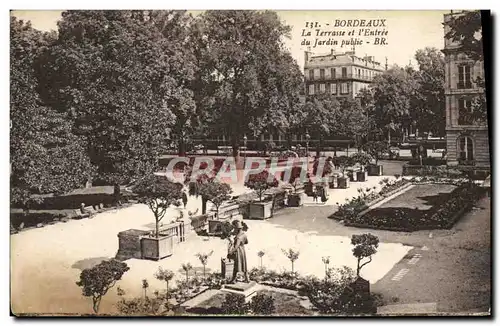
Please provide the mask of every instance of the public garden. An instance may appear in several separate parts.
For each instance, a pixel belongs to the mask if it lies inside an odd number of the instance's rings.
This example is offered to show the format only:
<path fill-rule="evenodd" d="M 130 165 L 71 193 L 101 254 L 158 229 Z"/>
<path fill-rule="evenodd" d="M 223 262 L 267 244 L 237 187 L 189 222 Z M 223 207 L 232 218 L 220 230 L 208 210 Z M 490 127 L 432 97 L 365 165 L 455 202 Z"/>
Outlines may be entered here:
<path fill-rule="evenodd" d="M 56 33 L 40 32 L 28 23 L 11 16 L 11 305 L 13 314 L 82 315 L 280 314 L 284 315 L 359 314 L 460 312 L 487 309 L 490 287 L 490 207 L 483 175 L 473 169 L 459 170 L 447 165 L 444 139 L 408 139 L 412 129 L 443 136 L 445 124 L 444 101 L 433 80 L 444 80 L 444 60 L 439 50 L 428 48 L 415 52 L 419 69 L 390 67 L 354 98 L 330 95 L 304 96 L 304 74 L 281 42 L 290 30 L 273 11 L 207 11 L 197 16 L 180 11 L 73 11 L 63 12 Z M 251 283 L 227 284 L 234 266 L 228 258 L 228 238 L 235 220 L 241 222 L 248 238 L 246 254 Z M 213 176 L 229 157 L 237 161 L 236 178 L 219 180 Z M 252 158 L 264 161 L 264 169 L 245 178 L 242 168 Z M 273 159 L 280 164 L 293 160 L 288 174 L 271 172 Z M 167 168 L 172 158 L 185 158 L 187 163 Z M 169 179 L 171 169 L 183 177 L 180 182 Z M 195 164 L 201 158 L 206 160 L 204 168 Z M 196 175 L 196 169 L 206 169 L 205 174 Z M 388 99 L 402 105 L 388 105 Z"/>

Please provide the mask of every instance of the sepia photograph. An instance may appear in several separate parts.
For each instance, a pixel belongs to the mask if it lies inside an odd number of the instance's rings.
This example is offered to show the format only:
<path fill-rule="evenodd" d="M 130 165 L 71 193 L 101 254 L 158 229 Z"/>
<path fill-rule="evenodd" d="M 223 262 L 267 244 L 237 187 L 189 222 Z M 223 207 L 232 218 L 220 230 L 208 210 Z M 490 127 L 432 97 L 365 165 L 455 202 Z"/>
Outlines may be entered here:
<path fill-rule="evenodd" d="M 110 316 L 133 317 L 330 317 L 459 316 L 492 317 L 491 132 L 492 28 L 490 10 L 10 10 L 10 187 L 10 315 L 14 317 L 91 317 Z"/>

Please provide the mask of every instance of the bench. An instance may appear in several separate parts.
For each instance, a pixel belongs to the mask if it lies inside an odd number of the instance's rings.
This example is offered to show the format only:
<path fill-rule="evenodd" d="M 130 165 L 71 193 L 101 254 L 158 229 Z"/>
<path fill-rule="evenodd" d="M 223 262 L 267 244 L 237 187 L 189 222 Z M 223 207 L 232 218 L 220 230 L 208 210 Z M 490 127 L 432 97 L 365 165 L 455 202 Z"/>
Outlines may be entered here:
<path fill-rule="evenodd" d="M 83 218 L 87 218 L 90 217 L 90 213 L 82 213 L 80 209 L 75 209 L 74 212 L 75 217 L 79 219 Z"/>

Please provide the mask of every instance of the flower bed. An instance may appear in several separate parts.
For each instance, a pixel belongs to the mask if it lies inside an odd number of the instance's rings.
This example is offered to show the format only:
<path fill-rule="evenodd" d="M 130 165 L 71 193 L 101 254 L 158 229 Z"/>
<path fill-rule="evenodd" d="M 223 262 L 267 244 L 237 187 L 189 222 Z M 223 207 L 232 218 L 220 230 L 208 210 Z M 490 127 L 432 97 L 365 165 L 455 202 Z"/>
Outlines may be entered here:
<path fill-rule="evenodd" d="M 401 208 L 377 209 L 369 211 L 365 214 L 349 215 L 345 221 L 345 226 L 350 226 L 398 231 L 410 232 L 418 230 L 443 229 L 451 228 L 464 213 L 471 209 L 474 203 L 484 194 L 485 190 L 482 188 L 470 183 L 461 183 L 456 189 L 440 198 L 439 202 L 428 210 L 424 210 L 405 208 Z"/>
<path fill-rule="evenodd" d="M 398 179 L 397 181 L 391 182 L 387 180 L 380 181 L 385 184 L 379 193 L 372 192 L 369 187 L 365 190 L 360 189 L 357 191 L 361 194 L 349 200 L 344 204 L 339 206 L 338 210 L 328 218 L 340 220 L 347 220 L 355 217 L 359 214 L 375 204 L 401 190 L 405 187 L 408 187 L 411 183 L 411 181 L 406 179 Z"/>

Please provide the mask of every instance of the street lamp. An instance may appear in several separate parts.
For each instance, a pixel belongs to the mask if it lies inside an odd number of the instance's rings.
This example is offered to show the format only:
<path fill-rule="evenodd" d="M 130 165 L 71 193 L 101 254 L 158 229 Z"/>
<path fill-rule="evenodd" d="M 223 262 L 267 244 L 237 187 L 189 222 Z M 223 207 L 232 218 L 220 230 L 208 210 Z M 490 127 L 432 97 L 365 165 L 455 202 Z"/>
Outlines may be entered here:
<path fill-rule="evenodd" d="M 244 162 L 246 159 L 247 143 L 247 139 L 248 141 L 246 134 L 245 134 L 243 138 L 244 146 Z"/>
<path fill-rule="evenodd" d="M 309 144 L 310 136 L 308 132 L 306 130 L 306 136 L 305 134 L 306 142 L 306 156 L 309 157 Z"/>

